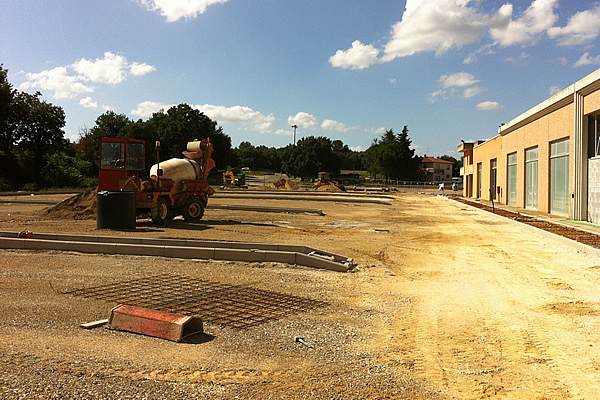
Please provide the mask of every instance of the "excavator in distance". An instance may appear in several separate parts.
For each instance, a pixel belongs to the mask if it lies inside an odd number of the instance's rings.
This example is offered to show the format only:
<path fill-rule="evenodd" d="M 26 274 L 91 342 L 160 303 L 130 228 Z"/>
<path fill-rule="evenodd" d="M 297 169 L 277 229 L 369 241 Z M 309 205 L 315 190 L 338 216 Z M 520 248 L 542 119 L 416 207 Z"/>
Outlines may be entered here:
<path fill-rule="evenodd" d="M 202 218 L 210 195 L 214 194 L 214 190 L 209 186 L 207 178 L 210 171 L 215 165 L 212 155 L 213 149 L 209 139 L 188 142 L 187 151 L 183 151 L 184 159 L 171 159 L 160 163 L 159 156 L 160 143 L 156 141 L 157 149 L 157 164 L 151 167 L 149 177 L 145 172 L 145 141 L 127 138 L 102 138 L 100 145 L 100 163 L 98 191 L 135 191 L 136 215 L 149 213 L 153 222 L 159 226 L 181 214 L 186 222 L 197 222 Z"/>

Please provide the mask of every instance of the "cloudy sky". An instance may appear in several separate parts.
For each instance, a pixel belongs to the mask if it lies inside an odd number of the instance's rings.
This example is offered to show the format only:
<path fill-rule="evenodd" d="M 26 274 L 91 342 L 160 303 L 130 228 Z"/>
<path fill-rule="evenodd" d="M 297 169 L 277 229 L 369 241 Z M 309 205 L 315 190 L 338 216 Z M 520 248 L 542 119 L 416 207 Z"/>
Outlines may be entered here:
<path fill-rule="evenodd" d="M 512 119 L 600 67 L 600 2 L 584 0 L 334 0 L 291 1 L 283 0 L 46 0 L 0 0 L 0 61 L 9 72 L 9 80 L 19 91 L 42 92 L 44 99 L 64 108 L 67 116 L 66 136 L 75 141 L 82 129 L 93 127 L 95 119 L 108 109 L 136 120 L 175 104 L 188 103 L 218 122 L 236 146 L 242 141 L 278 147 L 292 143 L 292 125 L 298 125 L 297 137 L 314 135 L 340 139 L 354 149 L 365 149 L 388 128 L 399 132 L 406 124 L 418 155 L 455 155 L 459 141 L 494 137 L 500 124 Z"/>

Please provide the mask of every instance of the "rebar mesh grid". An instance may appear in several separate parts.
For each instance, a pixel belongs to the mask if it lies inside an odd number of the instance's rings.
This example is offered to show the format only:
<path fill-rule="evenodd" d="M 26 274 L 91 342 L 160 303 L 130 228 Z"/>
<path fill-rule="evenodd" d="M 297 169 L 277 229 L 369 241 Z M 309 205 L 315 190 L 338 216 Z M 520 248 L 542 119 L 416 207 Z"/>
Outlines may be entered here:
<path fill-rule="evenodd" d="M 179 275 L 163 274 L 123 281 L 100 286 L 71 290 L 63 293 L 74 296 L 130 305 L 186 315 L 198 315 L 206 322 L 241 329 L 247 329 L 268 321 L 277 320 L 290 315 L 326 306 L 327 302 L 272 291 L 253 288 L 248 285 L 231 285 Z"/>

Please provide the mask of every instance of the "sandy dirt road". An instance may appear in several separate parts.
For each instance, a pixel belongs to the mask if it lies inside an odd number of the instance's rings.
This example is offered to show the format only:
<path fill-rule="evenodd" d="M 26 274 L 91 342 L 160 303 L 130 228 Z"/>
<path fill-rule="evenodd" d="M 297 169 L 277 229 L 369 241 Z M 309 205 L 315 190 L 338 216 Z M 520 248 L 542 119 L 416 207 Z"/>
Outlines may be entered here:
<path fill-rule="evenodd" d="M 101 257 L 73 253 L 0 251 L 0 346 L 3 356 L 0 378 L 0 394 L 8 398 L 50 397 L 57 393 L 115 398 L 142 393 L 138 398 L 340 398 L 428 398 L 595 399 L 600 391 L 600 260 L 525 229 L 515 223 L 441 197 L 401 194 L 391 206 L 320 202 L 262 201 L 261 205 L 322 208 L 327 216 L 247 213 L 208 211 L 202 223 L 194 225 L 177 222 L 158 229 L 141 222 L 136 232 L 95 231 L 95 221 L 45 220 L 35 216 L 36 207 L 23 205 L 0 205 L 0 230 L 123 235 L 146 237 L 185 237 L 304 244 L 356 258 L 360 271 L 346 274 L 273 264 L 229 263 L 138 257 Z M 205 326 L 211 340 L 180 344 L 109 330 L 81 331 L 77 323 L 102 317 L 111 304 L 62 296 L 58 290 L 167 271 L 233 284 L 246 284 L 326 301 L 330 306 L 283 319 L 249 331 L 237 331 L 212 325 Z M 293 342 L 294 335 L 303 336 L 315 346 L 312 350 Z M 47 383 L 48 377 L 65 381 L 59 389 Z M 47 376 L 33 374 L 41 364 L 47 367 Z"/>

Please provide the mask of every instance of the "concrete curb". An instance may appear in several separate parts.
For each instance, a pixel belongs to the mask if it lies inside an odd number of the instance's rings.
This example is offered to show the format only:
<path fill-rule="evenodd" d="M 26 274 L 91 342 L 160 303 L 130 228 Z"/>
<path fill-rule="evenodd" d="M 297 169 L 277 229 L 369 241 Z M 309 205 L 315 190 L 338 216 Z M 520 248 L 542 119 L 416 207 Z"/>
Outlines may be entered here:
<path fill-rule="evenodd" d="M 157 256 L 172 258 L 224 260 L 228 261 L 261 262 L 277 262 L 300 265 L 313 268 L 324 269 L 340 272 L 346 272 L 353 268 L 354 264 L 352 259 L 344 256 L 304 246 L 261 243 L 192 240 L 184 239 L 160 239 L 75 235 L 67 235 L 38 233 L 32 238 L 19 238 L 17 232 L 0 232 L 0 249 L 48 250 L 71 251 L 86 253 Z"/>

